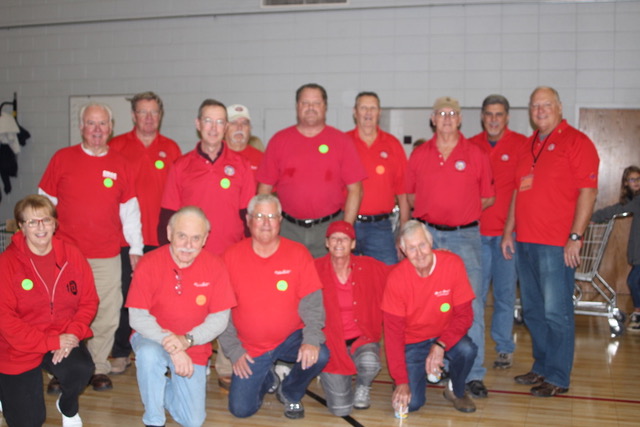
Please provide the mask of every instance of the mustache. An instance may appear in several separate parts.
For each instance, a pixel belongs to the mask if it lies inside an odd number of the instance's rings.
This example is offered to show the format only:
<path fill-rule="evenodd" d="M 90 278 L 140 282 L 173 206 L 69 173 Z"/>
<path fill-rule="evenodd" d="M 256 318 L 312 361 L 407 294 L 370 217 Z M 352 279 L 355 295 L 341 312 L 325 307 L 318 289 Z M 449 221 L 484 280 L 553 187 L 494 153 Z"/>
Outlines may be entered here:
<path fill-rule="evenodd" d="M 195 253 L 197 250 L 198 249 L 190 248 L 178 248 L 178 252 L 187 253 Z"/>

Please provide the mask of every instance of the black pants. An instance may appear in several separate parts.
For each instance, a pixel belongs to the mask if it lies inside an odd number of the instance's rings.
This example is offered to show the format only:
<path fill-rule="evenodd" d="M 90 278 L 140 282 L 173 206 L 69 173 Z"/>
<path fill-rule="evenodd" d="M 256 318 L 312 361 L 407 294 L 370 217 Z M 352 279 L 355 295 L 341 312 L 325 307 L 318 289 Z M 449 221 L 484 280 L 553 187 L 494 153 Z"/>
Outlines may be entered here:
<path fill-rule="evenodd" d="M 73 416 L 79 412 L 79 396 L 86 387 L 95 368 L 91 356 L 82 341 L 78 347 L 74 348 L 68 356 L 56 365 L 52 363 L 52 352 L 46 352 L 41 365 L 33 369 L 17 375 L 0 374 L 0 399 L 2 403 L 4 417 L 9 427 L 41 427 L 45 421 L 46 415 L 42 369 L 46 370 L 59 379 L 62 391 L 59 404 L 61 411 L 67 416 Z"/>
<path fill-rule="evenodd" d="M 112 357 L 127 357 L 131 354 L 132 350 L 129 340 L 132 332 L 129 322 L 129 312 L 125 305 L 132 278 L 132 269 L 129 256 L 130 247 L 122 247 L 120 253 L 122 268 L 122 273 L 121 277 L 122 283 L 123 305 L 120 311 L 120 319 L 118 328 L 115 333 L 114 344 L 112 348 Z M 156 246 L 149 246 L 145 245 L 143 251 L 145 253 L 157 248 Z"/>

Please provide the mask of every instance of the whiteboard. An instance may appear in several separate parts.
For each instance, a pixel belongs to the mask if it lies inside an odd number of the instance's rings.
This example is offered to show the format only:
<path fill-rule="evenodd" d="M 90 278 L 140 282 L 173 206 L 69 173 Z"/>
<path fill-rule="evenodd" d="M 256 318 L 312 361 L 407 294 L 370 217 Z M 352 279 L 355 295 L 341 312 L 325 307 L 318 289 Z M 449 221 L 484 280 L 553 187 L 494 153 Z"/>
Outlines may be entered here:
<path fill-rule="evenodd" d="M 130 101 L 134 95 L 132 94 L 125 94 L 121 95 L 93 95 L 69 96 L 69 145 L 76 145 L 82 141 L 81 134 L 79 128 L 79 112 L 83 105 L 94 102 L 105 103 L 112 109 L 114 122 L 112 136 L 128 132 L 133 128 L 133 123 L 131 117 L 131 106 Z"/>

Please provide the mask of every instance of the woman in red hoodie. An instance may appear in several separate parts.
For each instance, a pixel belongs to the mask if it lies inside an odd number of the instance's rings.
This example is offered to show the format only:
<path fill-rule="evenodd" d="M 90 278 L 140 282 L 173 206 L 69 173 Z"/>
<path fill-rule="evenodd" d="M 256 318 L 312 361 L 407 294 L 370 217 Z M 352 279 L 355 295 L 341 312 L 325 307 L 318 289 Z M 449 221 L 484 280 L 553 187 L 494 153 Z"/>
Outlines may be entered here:
<path fill-rule="evenodd" d="M 89 326 L 97 311 L 98 299 L 91 270 L 86 260 L 76 247 L 53 236 L 57 225 L 57 215 L 54 205 L 45 197 L 31 194 L 16 204 L 14 215 L 20 230 L 14 234 L 11 245 L 0 256 L 0 397 L 4 417 L 9 426 L 41 426 L 46 418 L 43 388 L 42 367 L 60 380 L 62 393 L 55 405 L 62 414 L 63 426 L 81 426 L 78 397 L 88 383 L 94 369 L 92 359 L 82 340 L 93 336 Z"/>

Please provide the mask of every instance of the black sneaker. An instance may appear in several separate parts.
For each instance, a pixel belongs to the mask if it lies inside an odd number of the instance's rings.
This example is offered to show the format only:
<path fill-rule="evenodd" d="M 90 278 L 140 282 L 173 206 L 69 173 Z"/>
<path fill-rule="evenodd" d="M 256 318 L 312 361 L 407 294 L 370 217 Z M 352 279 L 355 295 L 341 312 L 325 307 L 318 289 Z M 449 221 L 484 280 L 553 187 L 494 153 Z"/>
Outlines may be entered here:
<path fill-rule="evenodd" d="M 287 418 L 292 419 L 299 419 L 304 418 L 304 405 L 300 402 L 292 402 L 287 399 L 284 395 L 282 391 L 282 382 L 275 391 L 277 399 L 284 405 L 284 414 Z"/>
<path fill-rule="evenodd" d="M 482 380 L 472 380 L 466 384 L 466 389 L 473 397 L 478 398 L 486 398 L 488 395 L 488 391 Z"/>

